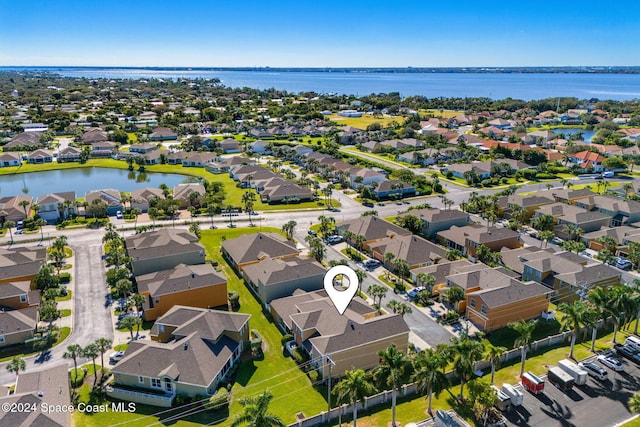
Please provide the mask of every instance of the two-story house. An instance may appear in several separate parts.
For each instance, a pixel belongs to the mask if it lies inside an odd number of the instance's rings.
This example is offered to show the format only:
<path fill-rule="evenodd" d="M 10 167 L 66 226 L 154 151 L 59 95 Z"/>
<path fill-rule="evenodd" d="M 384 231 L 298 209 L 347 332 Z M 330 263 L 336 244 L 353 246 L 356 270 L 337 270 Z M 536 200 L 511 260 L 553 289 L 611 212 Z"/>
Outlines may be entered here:
<path fill-rule="evenodd" d="M 205 264 L 205 253 L 204 246 L 200 244 L 196 235 L 184 230 L 163 229 L 155 231 L 142 233 L 127 237 L 125 241 L 127 254 L 131 259 L 132 272 L 137 276 L 176 267 L 180 264 L 192 265 Z"/>
<path fill-rule="evenodd" d="M 438 232 L 443 230 L 447 230 L 453 226 L 463 227 L 469 223 L 469 214 L 456 209 L 424 208 L 426 209 L 419 209 L 406 212 L 399 215 L 399 219 L 407 215 L 411 215 L 420 219 L 422 223 L 421 234 L 431 239 L 435 237 Z"/>
<path fill-rule="evenodd" d="M 468 256 L 476 257 L 478 248 L 481 244 L 494 251 L 500 251 L 503 247 L 512 248 L 517 248 L 523 245 L 519 233 L 507 228 L 488 227 L 481 225 L 470 224 L 462 227 L 452 226 L 450 229 L 441 231 L 437 233 L 437 238 L 440 243 L 447 248 L 459 250 L 463 255 Z"/>
<path fill-rule="evenodd" d="M 300 252 L 296 247 L 295 243 L 286 239 L 277 233 L 265 232 L 249 234 L 242 235 L 234 239 L 229 239 L 222 242 L 221 247 L 221 252 L 230 265 L 240 272 L 248 265 L 255 264 L 267 258 L 286 259 L 298 256 Z"/>
<path fill-rule="evenodd" d="M 40 208 L 38 212 L 38 215 L 49 223 L 54 223 L 61 218 L 65 219 L 73 215 L 77 215 L 77 212 L 75 204 L 76 198 L 75 192 L 71 191 L 70 192 L 52 193 L 44 195 L 38 197 L 37 202 Z"/>

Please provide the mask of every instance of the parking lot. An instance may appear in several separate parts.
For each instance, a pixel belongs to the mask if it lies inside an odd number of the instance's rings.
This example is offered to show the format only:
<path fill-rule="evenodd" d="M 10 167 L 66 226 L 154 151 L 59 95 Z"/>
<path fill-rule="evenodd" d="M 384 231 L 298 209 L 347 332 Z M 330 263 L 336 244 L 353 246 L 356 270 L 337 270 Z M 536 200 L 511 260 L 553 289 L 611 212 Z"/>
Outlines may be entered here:
<path fill-rule="evenodd" d="M 606 367 L 608 374 L 608 379 L 604 381 L 599 381 L 589 375 L 588 383 L 582 386 L 574 386 L 571 391 L 564 393 L 548 381 L 545 382 L 544 392 L 538 395 L 525 391 L 524 405 L 515 407 L 509 412 L 504 414 L 507 420 L 507 425 L 514 426 L 560 426 L 595 427 L 612 426 L 627 419 L 632 416 L 626 405 L 629 398 L 636 392 L 640 391 L 640 370 L 638 366 L 626 359 L 619 358 L 626 369 L 622 372 L 616 372 Z M 595 357 L 588 360 L 593 361 Z"/>

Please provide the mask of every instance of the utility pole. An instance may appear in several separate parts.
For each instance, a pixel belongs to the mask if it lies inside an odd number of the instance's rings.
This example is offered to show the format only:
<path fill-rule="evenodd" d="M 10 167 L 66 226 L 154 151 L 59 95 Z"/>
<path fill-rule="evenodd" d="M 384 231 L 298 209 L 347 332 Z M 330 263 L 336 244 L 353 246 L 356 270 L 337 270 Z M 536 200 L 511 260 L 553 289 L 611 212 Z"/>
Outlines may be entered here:
<path fill-rule="evenodd" d="M 331 358 L 328 354 L 327 358 L 327 362 L 329 371 L 328 380 L 328 390 L 327 394 L 328 408 L 328 418 L 330 418 L 331 404 L 331 386 L 332 366 L 335 365 L 335 364 Z"/>

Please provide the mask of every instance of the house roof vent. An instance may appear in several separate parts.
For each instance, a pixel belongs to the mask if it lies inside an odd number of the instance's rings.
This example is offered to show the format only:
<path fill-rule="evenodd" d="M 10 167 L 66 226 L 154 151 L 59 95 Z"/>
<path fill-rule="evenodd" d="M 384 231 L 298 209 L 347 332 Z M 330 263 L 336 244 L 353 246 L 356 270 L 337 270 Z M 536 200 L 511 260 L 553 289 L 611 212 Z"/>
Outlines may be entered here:
<path fill-rule="evenodd" d="M 188 344 L 189 346 L 188 342 L 185 342 L 183 345 L 184 350 L 187 350 L 188 348 Z"/>

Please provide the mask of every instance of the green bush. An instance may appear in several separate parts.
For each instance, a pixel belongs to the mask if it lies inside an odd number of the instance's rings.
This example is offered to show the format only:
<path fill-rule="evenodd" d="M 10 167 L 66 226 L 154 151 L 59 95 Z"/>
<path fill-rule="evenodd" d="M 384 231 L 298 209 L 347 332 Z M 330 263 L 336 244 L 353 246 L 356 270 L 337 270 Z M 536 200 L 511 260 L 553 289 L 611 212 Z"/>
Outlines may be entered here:
<path fill-rule="evenodd" d="M 204 405 L 206 409 L 211 410 L 219 410 L 228 407 L 230 400 L 230 394 L 228 390 L 224 387 L 220 387 L 213 396 L 210 397 L 208 401 Z"/>
<path fill-rule="evenodd" d="M 299 347 L 296 347 L 294 351 L 292 356 L 295 361 L 298 365 L 302 364 L 308 361 L 308 357 L 306 353 Z"/>
<path fill-rule="evenodd" d="M 548 173 L 543 173 L 541 172 L 536 174 L 536 179 L 555 179 L 556 177 L 555 175 Z"/>
<path fill-rule="evenodd" d="M 285 334 L 281 339 L 281 344 L 284 346 L 287 342 L 292 341 L 294 337 L 290 334 Z"/>
<path fill-rule="evenodd" d="M 59 281 L 61 284 L 65 284 L 70 282 L 71 278 L 71 274 L 67 272 L 63 272 L 61 273 L 60 274 Z"/>
<path fill-rule="evenodd" d="M 230 305 L 231 305 L 232 309 L 236 310 L 240 308 L 240 298 L 238 292 L 234 291 L 229 291 L 228 293 L 228 297 Z"/>

